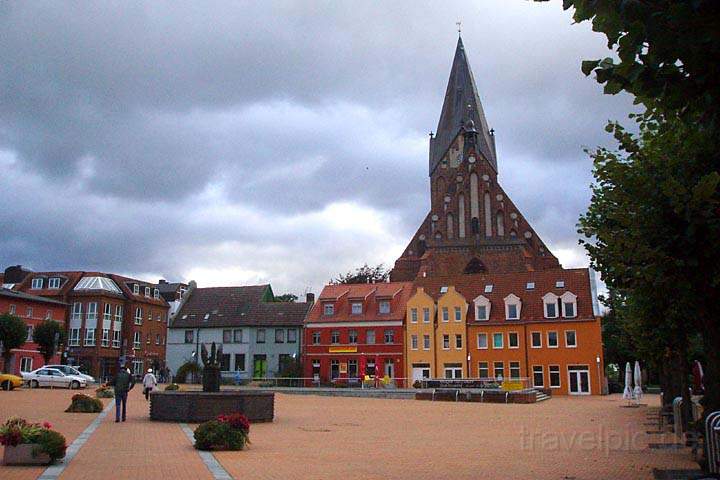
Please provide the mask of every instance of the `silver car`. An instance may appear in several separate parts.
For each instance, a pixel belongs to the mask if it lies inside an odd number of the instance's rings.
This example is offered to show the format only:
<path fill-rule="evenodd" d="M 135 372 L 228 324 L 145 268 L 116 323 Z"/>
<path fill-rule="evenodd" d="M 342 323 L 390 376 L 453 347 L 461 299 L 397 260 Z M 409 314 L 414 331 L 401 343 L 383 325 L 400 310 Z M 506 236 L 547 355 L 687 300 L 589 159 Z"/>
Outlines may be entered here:
<path fill-rule="evenodd" d="M 70 375 L 79 376 L 85 379 L 88 384 L 94 383 L 95 379 L 92 376 L 81 373 L 76 367 L 69 365 L 61 365 L 58 364 L 54 365 L 46 365 L 42 368 L 50 368 L 55 369 L 60 371 L 66 375 Z"/>
<path fill-rule="evenodd" d="M 87 384 L 86 378 L 74 375 L 67 375 L 57 369 L 42 367 L 31 372 L 23 373 L 23 380 L 32 388 L 45 387 L 68 388 L 72 389 L 85 388 Z"/>

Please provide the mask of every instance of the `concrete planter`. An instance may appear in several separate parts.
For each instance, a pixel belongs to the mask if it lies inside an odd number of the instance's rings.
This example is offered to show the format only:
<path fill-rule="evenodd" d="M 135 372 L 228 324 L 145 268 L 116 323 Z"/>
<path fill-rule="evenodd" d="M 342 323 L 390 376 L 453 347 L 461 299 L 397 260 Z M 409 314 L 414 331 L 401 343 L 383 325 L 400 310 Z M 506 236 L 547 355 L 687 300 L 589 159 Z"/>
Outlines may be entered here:
<path fill-rule="evenodd" d="M 37 447 L 37 444 L 20 444 L 16 446 L 5 446 L 4 450 L 3 463 L 5 465 L 46 465 L 50 463 L 50 457 L 45 453 L 39 453 L 33 457 L 33 449 Z"/>
<path fill-rule="evenodd" d="M 212 419 L 221 414 L 243 413 L 252 422 L 272 422 L 274 417 L 274 393 L 265 391 L 227 390 L 218 392 L 180 391 L 154 391 L 150 393 L 150 416 L 151 420 L 168 421 L 180 421 L 192 423 L 201 423 Z"/>

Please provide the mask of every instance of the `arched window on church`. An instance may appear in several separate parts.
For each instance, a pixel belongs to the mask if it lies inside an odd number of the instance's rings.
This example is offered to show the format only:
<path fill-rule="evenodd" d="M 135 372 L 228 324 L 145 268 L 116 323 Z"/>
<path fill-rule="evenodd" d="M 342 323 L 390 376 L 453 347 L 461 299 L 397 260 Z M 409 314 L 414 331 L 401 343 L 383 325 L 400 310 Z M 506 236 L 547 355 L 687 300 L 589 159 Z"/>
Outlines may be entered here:
<path fill-rule="evenodd" d="M 490 193 L 485 191 L 484 198 L 484 202 L 485 224 L 485 233 L 486 237 L 492 237 L 492 221 Z"/>
<path fill-rule="evenodd" d="M 479 234 L 479 218 L 475 217 L 471 219 L 471 230 L 473 235 L 475 235 Z"/>
<path fill-rule="evenodd" d="M 503 235 L 504 237 L 504 219 L 502 210 L 499 210 L 496 215 L 497 227 L 497 235 L 502 237 Z"/>
<path fill-rule="evenodd" d="M 478 182 L 478 178 L 476 173 L 472 173 L 470 176 L 470 218 L 479 218 L 479 203 Z"/>
<path fill-rule="evenodd" d="M 454 237 L 454 226 L 453 217 L 452 213 L 448 213 L 446 221 L 447 225 L 447 238 L 449 239 L 453 239 Z"/>
<path fill-rule="evenodd" d="M 458 197 L 458 228 L 459 238 L 465 238 L 465 210 L 464 197 L 461 193 Z"/>

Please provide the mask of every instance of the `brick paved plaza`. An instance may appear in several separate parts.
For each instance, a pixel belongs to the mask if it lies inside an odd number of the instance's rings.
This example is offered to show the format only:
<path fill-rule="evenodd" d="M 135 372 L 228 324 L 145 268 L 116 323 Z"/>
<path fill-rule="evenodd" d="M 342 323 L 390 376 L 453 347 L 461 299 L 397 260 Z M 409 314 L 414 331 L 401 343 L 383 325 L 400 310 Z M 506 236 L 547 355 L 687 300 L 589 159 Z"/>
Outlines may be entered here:
<path fill-rule="evenodd" d="M 577 398 L 559 397 L 538 404 L 520 405 L 480 404 L 308 396 L 276 394 L 276 421 L 252 426 L 250 447 L 242 452 L 214 452 L 214 456 L 233 478 L 239 479 L 450 478 L 474 478 L 625 479 L 652 478 L 652 468 L 696 469 L 686 448 L 678 451 L 648 449 L 648 442 L 674 442 L 673 437 L 645 433 L 656 428 L 646 419 L 648 410 L 657 404 L 657 396 L 645 397 L 646 407 L 621 408 L 624 403 L 618 396 Z M 211 479 L 212 475 L 178 424 L 149 422 L 146 403 L 137 387 L 131 394 L 127 423 L 115 424 L 112 410 L 59 477 L 73 479 L 113 479 L 136 478 Z M 17 414 L 33 421 L 49 421 L 72 442 L 97 415 L 63 413 L 74 392 L 66 390 L 23 390 L 0 393 L 0 421 Z M 4 480 L 39 478 L 44 468 L 1 466 L 0 477 Z"/>

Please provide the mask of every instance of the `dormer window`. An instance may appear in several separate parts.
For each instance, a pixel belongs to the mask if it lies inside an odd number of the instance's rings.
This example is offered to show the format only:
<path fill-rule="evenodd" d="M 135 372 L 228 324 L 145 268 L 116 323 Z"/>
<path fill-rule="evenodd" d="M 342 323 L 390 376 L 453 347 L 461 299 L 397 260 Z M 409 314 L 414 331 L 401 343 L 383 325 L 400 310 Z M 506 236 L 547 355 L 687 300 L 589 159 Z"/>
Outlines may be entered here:
<path fill-rule="evenodd" d="M 544 314 L 545 318 L 558 318 L 558 296 L 551 292 L 548 292 L 543 298 L 544 310 Z"/>
<path fill-rule="evenodd" d="M 153 296 L 155 299 L 159 299 L 160 297 L 159 291 L 157 288 L 153 290 Z"/>
<path fill-rule="evenodd" d="M 49 279 L 48 286 L 49 289 L 60 289 L 61 279 L 57 277 L 53 277 Z"/>
<path fill-rule="evenodd" d="M 504 298 L 505 306 L 506 320 L 517 320 L 520 318 L 521 310 L 521 302 L 520 298 L 513 294 L 511 294 Z"/>
<path fill-rule="evenodd" d="M 360 302 L 353 302 L 351 305 L 351 313 L 354 315 L 358 315 L 362 314 L 362 303 Z"/>
<path fill-rule="evenodd" d="M 138 295 L 139 295 L 140 291 L 140 286 L 138 284 L 134 284 L 133 287 L 133 294 Z"/>
<path fill-rule="evenodd" d="M 39 278 L 33 278 L 32 281 L 31 285 L 31 289 L 42 289 L 43 285 L 43 278 L 37 277 Z"/>
<path fill-rule="evenodd" d="M 577 316 L 577 308 L 576 304 L 577 300 L 577 296 L 570 292 L 566 292 L 559 298 L 561 299 L 562 313 L 564 318 L 573 318 Z"/>
<path fill-rule="evenodd" d="M 323 306 L 323 314 L 326 316 L 330 316 L 334 315 L 334 304 L 330 303 L 325 303 Z"/>
<path fill-rule="evenodd" d="M 535 282 L 527 282 L 526 285 L 526 290 L 534 290 L 535 288 Z"/>
<path fill-rule="evenodd" d="M 485 285 L 484 289 L 484 293 L 492 293 L 493 289 L 493 285 L 491 284 L 487 285 Z"/>
<path fill-rule="evenodd" d="M 150 297 L 151 290 L 150 287 L 145 287 L 144 291 L 145 297 Z"/>
<path fill-rule="evenodd" d="M 481 295 L 474 299 L 475 311 L 475 317 L 476 321 L 485 321 L 489 320 L 491 305 L 490 300 L 482 295 Z"/>
<path fill-rule="evenodd" d="M 561 280 L 557 280 L 555 286 L 557 288 L 565 288 L 565 282 Z"/>
<path fill-rule="evenodd" d="M 379 302 L 379 313 L 382 314 L 386 314 L 390 313 L 390 302 L 386 300 L 384 300 Z"/>

